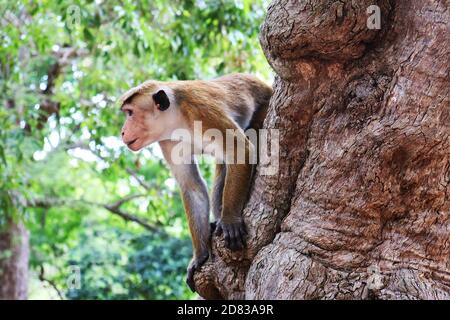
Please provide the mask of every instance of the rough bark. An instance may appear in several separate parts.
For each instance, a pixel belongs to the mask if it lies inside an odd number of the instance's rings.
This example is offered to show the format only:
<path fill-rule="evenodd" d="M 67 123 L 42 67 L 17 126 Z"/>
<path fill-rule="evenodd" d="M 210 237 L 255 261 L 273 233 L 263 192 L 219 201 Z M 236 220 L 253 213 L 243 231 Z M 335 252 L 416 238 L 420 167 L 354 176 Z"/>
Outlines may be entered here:
<path fill-rule="evenodd" d="M 28 280 L 29 239 L 28 233 L 22 223 L 18 223 L 10 221 L 0 232 L 0 300 L 23 300 L 27 298 Z"/>
<path fill-rule="evenodd" d="M 205 298 L 290 299 L 450 299 L 450 100 L 449 96 L 450 84 L 450 0 L 377 0 L 347 1 L 313 0 L 309 1 L 275 0 L 270 5 L 260 36 L 261 44 L 269 62 L 277 74 L 265 128 L 280 128 L 280 168 L 276 176 L 257 175 L 244 215 L 249 231 L 248 250 L 234 254 L 224 249 L 222 239 L 213 237 L 214 257 L 195 276 L 199 294 Z M 367 29 L 367 7 L 374 4 L 381 8 L 381 30 Z"/>

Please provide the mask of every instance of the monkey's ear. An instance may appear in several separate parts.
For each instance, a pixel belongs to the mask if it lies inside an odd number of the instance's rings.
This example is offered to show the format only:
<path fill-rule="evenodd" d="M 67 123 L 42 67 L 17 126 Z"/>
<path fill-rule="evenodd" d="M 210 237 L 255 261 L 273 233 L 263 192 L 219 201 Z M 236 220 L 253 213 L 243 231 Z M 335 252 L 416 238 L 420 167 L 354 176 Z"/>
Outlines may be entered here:
<path fill-rule="evenodd" d="M 170 105 L 170 102 L 168 97 L 164 90 L 159 90 L 157 93 L 153 94 L 153 99 L 159 110 L 163 111 L 168 109 Z"/>

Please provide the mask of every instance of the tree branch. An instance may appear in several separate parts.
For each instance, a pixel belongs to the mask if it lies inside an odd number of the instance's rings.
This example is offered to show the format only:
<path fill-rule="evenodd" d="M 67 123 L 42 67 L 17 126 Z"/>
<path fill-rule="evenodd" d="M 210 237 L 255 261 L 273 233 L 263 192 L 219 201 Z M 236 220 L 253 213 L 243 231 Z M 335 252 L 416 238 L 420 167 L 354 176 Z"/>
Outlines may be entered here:
<path fill-rule="evenodd" d="M 39 279 L 40 281 L 48 283 L 57 293 L 60 299 L 63 300 L 64 300 L 64 296 L 63 295 L 55 283 L 55 282 L 45 277 L 45 273 L 44 266 L 42 265 L 40 265 Z"/>
<path fill-rule="evenodd" d="M 115 214 L 120 216 L 121 217 L 125 220 L 130 221 L 132 221 L 139 224 L 148 230 L 154 232 L 159 233 L 161 230 L 157 227 L 153 225 L 148 224 L 147 222 L 140 218 L 123 211 L 119 209 L 124 203 L 136 198 L 145 196 L 147 196 L 143 194 L 137 195 L 131 195 L 123 198 L 110 205 L 104 204 L 106 205 L 102 205 L 102 207 Z"/>
<path fill-rule="evenodd" d="M 148 230 L 157 233 L 162 233 L 160 229 L 160 228 L 157 227 L 153 225 L 151 225 L 142 219 L 123 211 L 113 205 L 103 205 L 103 207 L 112 213 L 117 215 L 127 221 L 131 221 L 139 224 Z"/>
<path fill-rule="evenodd" d="M 135 195 L 130 195 L 120 199 L 115 202 L 111 204 L 106 204 L 94 202 L 88 200 L 82 199 L 75 200 L 67 199 L 57 199 L 53 198 L 41 199 L 34 199 L 27 202 L 27 206 L 31 207 L 48 208 L 58 206 L 65 206 L 71 203 L 82 203 L 95 206 L 101 207 L 116 215 L 120 216 L 122 219 L 136 223 L 148 230 L 155 233 L 164 234 L 165 232 L 158 227 L 149 223 L 143 219 L 122 210 L 120 208 L 124 203 L 132 200 L 133 199 L 146 196 L 145 194 L 137 194 Z"/>
<path fill-rule="evenodd" d="M 148 191 L 152 189 L 153 188 L 149 185 L 144 181 L 143 181 L 141 177 L 139 177 L 138 173 L 133 170 L 129 168 L 126 169 L 126 170 L 132 177 L 136 179 L 139 184 L 140 185 L 146 190 Z"/>

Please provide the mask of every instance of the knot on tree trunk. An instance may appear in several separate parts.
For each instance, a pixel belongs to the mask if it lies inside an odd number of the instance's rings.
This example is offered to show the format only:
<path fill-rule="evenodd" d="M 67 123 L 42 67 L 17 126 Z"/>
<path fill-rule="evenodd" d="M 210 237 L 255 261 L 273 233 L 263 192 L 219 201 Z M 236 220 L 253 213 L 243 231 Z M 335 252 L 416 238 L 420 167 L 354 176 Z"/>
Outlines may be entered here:
<path fill-rule="evenodd" d="M 266 57 L 279 76 L 288 79 L 296 76 L 303 68 L 293 68 L 291 60 L 323 60 L 344 62 L 353 59 L 360 58 L 364 53 L 368 45 L 381 36 L 380 29 L 370 28 L 374 18 L 388 17 L 390 6 L 389 0 L 334 1 L 326 0 L 310 1 L 286 0 L 274 0 L 269 7 L 267 16 L 261 28 L 260 39 L 262 46 L 265 50 Z M 386 20 L 380 22 L 386 24 Z M 373 16 L 378 14 L 379 9 L 379 16 Z"/>

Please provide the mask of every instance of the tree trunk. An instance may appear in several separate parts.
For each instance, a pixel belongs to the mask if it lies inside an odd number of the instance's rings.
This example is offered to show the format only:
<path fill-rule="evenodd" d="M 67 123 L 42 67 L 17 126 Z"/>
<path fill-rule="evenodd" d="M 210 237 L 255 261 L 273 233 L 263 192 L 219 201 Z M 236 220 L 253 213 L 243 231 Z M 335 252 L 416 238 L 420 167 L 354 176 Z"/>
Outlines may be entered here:
<path fill-rule="evenodd" d="M 274 0 L 270 6 L 259 38 L 269 62 L 277 74 L 265 128 L 280 129 L 279 172 L 272 176 L 262 176 L 258 171 L 244 215 L 249 234 L 247 250 L 233 254 L 224 248 L 222 238 L 213 237 L 214 256 L 195 276 L 198 291 L 203 298 L 248 299 L 450 299 L 450 101 L 449 97 L 450 83 L 450 0 L 371 0 L 349 1 L 313 0 Z M 381 13 L 381 29 L 369 29 L 367 21 L 371 19 L 370 5 L 377 5 Z"/>
<path fill-rule="evenodd" d="M 5 228 L 0 233 L 0 300 L 22 300 L 27 298 L 27 292 L 29 248 L 29 238 L 28 233 L 22 223 L 9 222 Z"/>

